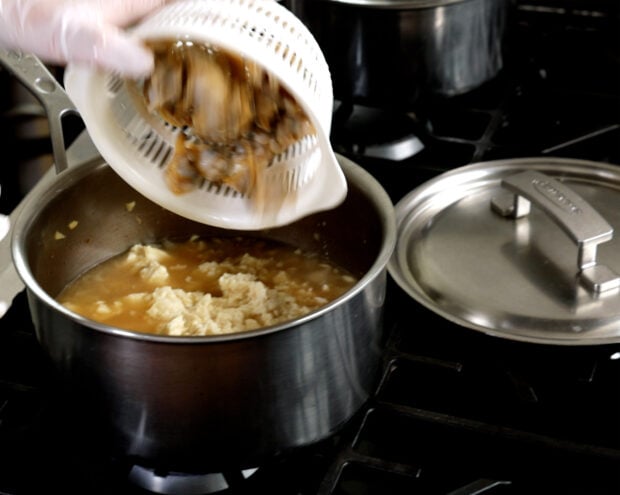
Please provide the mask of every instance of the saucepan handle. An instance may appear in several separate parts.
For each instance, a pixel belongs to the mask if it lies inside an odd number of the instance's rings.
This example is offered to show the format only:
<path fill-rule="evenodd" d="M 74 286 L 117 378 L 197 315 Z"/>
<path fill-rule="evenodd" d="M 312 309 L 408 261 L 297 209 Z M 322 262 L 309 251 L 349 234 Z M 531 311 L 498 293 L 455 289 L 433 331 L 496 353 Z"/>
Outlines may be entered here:
<path fill-rule="evenodd" d="M 500 185 L 508 191 L 492 199 L 491 205 L 494 211 L 503 216 L 516 219 L 529 214 L 532 202 L 538 207 L 566 232 L 578 247 L 577 264 L 581 281 L 590 292 L 599 293 L 620 287 L 620 276 L 606 266 L 597 262 L 597 248 L 599 244 L 607 242 L 613 238 L 613 228 L 593 207 L 574 191 L 557 180 L 537 171 L 524 171 L 503 179 Z"/>
<path fill-rule="evenodd" d="M 72 114 L 79 115 L 77 110 L 61 85 L 42 62 L 34 55 L 0 49 L 0 63 L 20 81 L 39 101 L 45 109 L 49 125 L 56 172 L 59 173 L 67 168 L 66 150 L 62 122 L 65 115 Z"/>
<path fill-rule="evenodd" d="M 71 165 L 101 158 L 86 132 L 81 133 L 67 151 L 62 128 L 62 118 L 69 114 L 79 114 L 64 89 L 39 59 L 33 56 L 0 49 L 0 63 L 25 86 L 42 105 L 48 118 L 56 169 L 49 169 L 39 180 L 28 194 L 38 194 L 38 190 L 44 190 L 57 174 Z M 11 241 L 13 225 L 24 205 L 25 199 L 9 214 L 9 228 L 4 237 L 0 237 L 0 318 L 9 309 L 16 295 L 24 289 L 24 285 L 17 272 L 13 263 L 11 253 Z"/>

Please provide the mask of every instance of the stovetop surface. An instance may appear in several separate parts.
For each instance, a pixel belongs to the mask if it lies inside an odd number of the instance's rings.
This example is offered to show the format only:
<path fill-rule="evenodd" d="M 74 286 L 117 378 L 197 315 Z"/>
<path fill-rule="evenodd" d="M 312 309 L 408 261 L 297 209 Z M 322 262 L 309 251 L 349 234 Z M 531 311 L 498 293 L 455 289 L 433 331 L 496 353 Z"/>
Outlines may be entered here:
<path fill-rule="evenodd" d="M 342 431 L 325 442 L 277 459 L 245 480 L 229 474 L 225 493 L 318 494 L 352 495 L 371 494 L 431 494 L 620 493 L 620 344 L 566 347 L 524 343 L 495 338 L 454 325 L 420 307 L 389 280 L 385 316 L 386 344 L 384 376 L 372 399 Z M 481 161 L 537 156 L 569 157 L 620 165 L 620 60 L 617 10 L 608 2 L 552 1 L 520 2 L 504 69 L 495 79 L 468 94 L 450 98 L 430 97 L 414 109 L 399 114 L 341 105 L 334 115 L 333 142 L 336 150 L 369 170 L 384 186 L 394 202 L 416 186 L 446 170 Z M 35 338 L 23 292 L 0 323 L 0 494 L 83 493 L 94 494 L 149 494 L 128 480 L 128 467 L 98 451 L 96 433 L 80 436 L 64 421 L 63 406 L 55 393 L 54 375 Z M 365 147 L 397 137 L 407 129 L 424 143 L 423 151 L 400 161 L 363 156 Z"/>

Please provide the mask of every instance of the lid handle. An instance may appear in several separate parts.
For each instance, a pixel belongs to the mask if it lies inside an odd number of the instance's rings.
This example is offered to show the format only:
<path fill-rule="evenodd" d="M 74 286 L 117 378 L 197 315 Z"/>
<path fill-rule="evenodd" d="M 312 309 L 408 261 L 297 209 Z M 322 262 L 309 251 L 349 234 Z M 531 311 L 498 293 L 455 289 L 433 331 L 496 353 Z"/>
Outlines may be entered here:
<path fill-rule="evenodd" d="M 613 228 L 592 206 L 572 190 L 553 178 L 536 171 L 524 171 L 503 179 L 500 185 L 511 192 L 505 192 L 494 198 L 491 203 L 493 211 L 505 217 L 517 219 L 530 213 L 531 203 L 535 204 L 568 234 L 571 239 L 577 244 L 578 252 L 577 264 L 581 281 L 590 292 L 599 293 L 620 287 L 620 277 L 607 266 L 597 263 L 596 257 L 598 244 L 609 241 L 613 238 Z"/>

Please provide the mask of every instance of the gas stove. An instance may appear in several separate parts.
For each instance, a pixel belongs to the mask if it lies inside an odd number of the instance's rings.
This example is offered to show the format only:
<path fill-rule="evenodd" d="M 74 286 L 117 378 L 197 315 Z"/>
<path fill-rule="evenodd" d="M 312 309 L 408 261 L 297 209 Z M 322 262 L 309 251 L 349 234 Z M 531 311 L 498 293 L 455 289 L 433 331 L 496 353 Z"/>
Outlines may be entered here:
<path fill-rule="evenodd" d="M 53 372 L 36 341 L 24 293 L 19 294 L 7 314 L 0 321 L 0 494 L 20 495 L 50 492 L 90 494 L 207 493 L 240 494 L 259 492 L 284 495 L 457 494 L 528 494 L 533 493 L 620 494 L 620 344 L 589 346 L 557 346 L 511 341 L 464 329 L 428 312 L 389 281 L 385 312 L 386 339 L 382 380 L 368 403 L 341 431 L 322 443 L 289 454 L 247 472 L 209 473 L 202 476 L 142 471 L 97 449 L 100 435 L 87 419 L 69 423 Z M 620 165 L 620 18 L 616 1 L 532 0 L 518 2 L 507 43 L 504 68 L 496 78 L 465 94 L 451 97 L 428 96 L 414 108 L 386 109 L 364 107 L 352 102 L 336 102 L 332 131 L 334 149 L 364 167 L 379 180 L 395 203 L 413 188 L 447 170 L 482 161 L 532 156 L 577 158 Z M 51 147 L 37 132 L 11 137 L 8 128 L 16 129 L 14 108 L 5 108 L 3 115 L 3 150 L 10 145 L 30 168 L 49 162 Z M 7 162 L 0 172 L 2 212 L 8 213 L 20 199 L 20 190 L 29 187 L 23 171 Z M 21 118 L 39 119 L 36 109 Z M 11 84 L 4 78 L 3 89 Z"/>

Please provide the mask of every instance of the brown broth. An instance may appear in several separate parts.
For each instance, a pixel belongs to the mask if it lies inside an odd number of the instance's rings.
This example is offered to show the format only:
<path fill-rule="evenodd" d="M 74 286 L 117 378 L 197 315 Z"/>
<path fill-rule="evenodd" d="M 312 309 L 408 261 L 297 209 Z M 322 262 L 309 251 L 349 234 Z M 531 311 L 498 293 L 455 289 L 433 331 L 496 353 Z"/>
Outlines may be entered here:
<path fill-rule="evenodd" d="M 115 327 L 150 333 L 178 335 L 205 335 L 238 332 L 291 320 L 318 308 L 343 294 L 355 284 L 356 280 L 349 272 L 327 261 L 315 253 L 304 252 L 289 245 L 269 240 L 244 237 L 217 237 L 147 246 L 139 245 L 98 265 L 67 286 L 58 297 L 58 301 L 73 311 L 86 317 Z"/>

